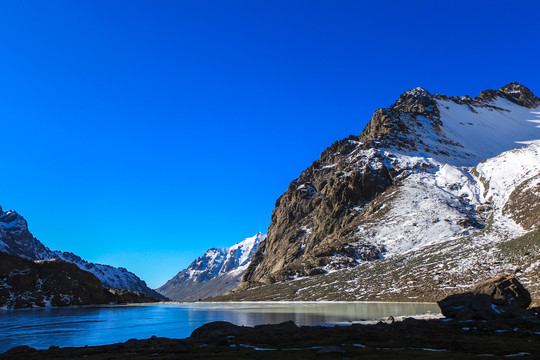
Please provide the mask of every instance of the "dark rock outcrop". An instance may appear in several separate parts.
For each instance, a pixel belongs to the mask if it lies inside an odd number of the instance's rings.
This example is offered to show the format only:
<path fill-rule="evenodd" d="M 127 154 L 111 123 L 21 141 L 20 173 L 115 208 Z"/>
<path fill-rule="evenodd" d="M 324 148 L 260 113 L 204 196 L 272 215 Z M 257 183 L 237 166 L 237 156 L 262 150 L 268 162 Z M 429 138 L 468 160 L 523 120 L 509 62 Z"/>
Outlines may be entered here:
<path fill-rule="evenodd" d="M 540 174 L 538 174 L 521 183 L 510 195 L 503 209 L 503 213 L 506 214 L 519 224 L 526 230 L 540 229 Z"/>
<path fill-rule="evenodd" d="M 519 105 L 524 106 L 530 108 L 534 108 L 540 106 L 540 98 L 536 97 L 528 88 L 516 82 L 512 82 L 507 85 L 501 88 L 500 92 L 506 95 L 506 98 L 515 103 Z"/>

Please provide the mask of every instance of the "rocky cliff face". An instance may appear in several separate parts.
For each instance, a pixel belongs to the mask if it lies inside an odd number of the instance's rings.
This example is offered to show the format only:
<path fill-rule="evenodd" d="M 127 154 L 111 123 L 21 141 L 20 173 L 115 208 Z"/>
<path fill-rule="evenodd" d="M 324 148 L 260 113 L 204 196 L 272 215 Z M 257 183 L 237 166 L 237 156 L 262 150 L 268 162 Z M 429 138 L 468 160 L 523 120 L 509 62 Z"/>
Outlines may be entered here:
<path fill-rule="evenodd" d="M 266 238 L 266 234 L 260 233 L 248 238 L 228 248 L 216 249 L 210 249 L 162 286 L 156 290 L 161 294 L 175 301 L 192 301 L 209 297 L 221 295 L 235 288 L 239 282 L 257 249 Z"/>
<path fill-rule="evenodd" d="M 111 288 L 125 289 L 145 293 L 153 297 L 166 300 L 166 298 L 149 288 L 144 281 L 124 268 L 118 268 L 107 265 L 88 262 L 71 252 L 53 251 L 44 245 L 30 233 L 26 220 L 15 211 L 3 211 L 0 206 L 0 251 L 27 259 L 32 260 L 41 260 L 60 259 L 75 264 L 81 269 L 92 273 L 99 279 L 104 287 Z"/>
<path fill-rule="evenodd" d="M 322 153 L 321 157 L 302 173 L 276 202 L 266 240 L 258 249 L 242 280 L 239 290 L 319 274 L 329 274 L 335 271 L 430 249 L 434 246 L 483 234 L 480 241 L 494 243 L 518 237 L 538 227 L 538 179 L 540 172 L 540 101 L 528 88 L 513 82 L 497 90 L 485 90 L 477 97 L 448 97 L 417 88 L 403 94 L 391 108 L 377 110 L 361 134 L 336 142 Z"/>

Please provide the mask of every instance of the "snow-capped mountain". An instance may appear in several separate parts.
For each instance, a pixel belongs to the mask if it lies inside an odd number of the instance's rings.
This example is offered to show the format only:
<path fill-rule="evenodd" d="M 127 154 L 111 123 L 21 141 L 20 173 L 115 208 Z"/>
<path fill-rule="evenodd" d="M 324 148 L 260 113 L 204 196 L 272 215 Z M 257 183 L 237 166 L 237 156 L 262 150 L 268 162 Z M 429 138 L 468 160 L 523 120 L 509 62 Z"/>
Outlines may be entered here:
<path fill-rule="evenodd" d="M 161 299 L 166 299 L 164 297 L 148 287 L 145 282 L 137 276 L 126 269 L 121 267 L 117 268 L 109 265 L 91 263 L 70 252 L 54 251 L 44 245 L 29 232 L 27 223 L 25 219 L 15 211 L 3 211 L 0 206 L 0 250 L 9 254 L 14 255 L 31 260 L 38 260 L 59 259 L 75 264 L 81 269 L 92 273 L 101 281 L 104 287 L 109 288 L 126 289 L 145 293 L 151 296 Z"/>
<path fill-rule="evenodd" d="M 292 286 L 303 284 L 302 279 L 321 274 L 328 279 L 344 275 L 330 275 L 341 269 L 370 268 L 398 258 L 405 262 L 415 257 L 438 253 L 442 257 L 429 269 L 424 269 L 428 278 L 453 274 L 439 270 L 445 268 L 444 259 L 454 257 L 468 246 L 453 247 L 452 253 L 441 254 L 439 247 L 464 242 L 479 247 L 488 246 L 529 235 L 538 240 L 540 205 L 540 101 L 528 88 L 513 82 L 497 90 L 485 90 L 478 97 L 434 95 L 419 87 L 406 92 L 390 108 L 377 110 L 361 134 L 337 142 L 323 152 L 320 158 L 300 174 L 276 203 L 266 241 L 259 247 L 236 292 L 246 300 L 251 297 L 241 290 L 257 287 L 258 295 L 251 298 L 275 300 L 281 295 L 260 285 L 283 282 Z M 374 288 L 358 285 L 359 279 L 349 278 L 350 285 L 343 285 L 337 293 L 348 299 L 364 298 L 393 290 L 383 288 L 379 277 Z M 302 293 L 301 299 L 326 298 L 318 292 L 310 298 L 311 290 Z M 388 275 L 404 264 L 380 270 Z M 463 264 L 462 271 L 474 271 Z M 497 264 L 487 264 L 496 270 Z"/>
<path fill-rule="evenodd" d="M 193 261 L 190 265 L 160 287 L 156 291 L 169 298 L 176 301 L 191 301 L 213 296 L 221 295 L 235 288 L 248 266 L 260 243 L 266 238 L 266 234 L 260 232 L 255 235 L 247 238 L 231 247 L 218 249 L 214 248 L 208 250 L 200 257 Z"/>

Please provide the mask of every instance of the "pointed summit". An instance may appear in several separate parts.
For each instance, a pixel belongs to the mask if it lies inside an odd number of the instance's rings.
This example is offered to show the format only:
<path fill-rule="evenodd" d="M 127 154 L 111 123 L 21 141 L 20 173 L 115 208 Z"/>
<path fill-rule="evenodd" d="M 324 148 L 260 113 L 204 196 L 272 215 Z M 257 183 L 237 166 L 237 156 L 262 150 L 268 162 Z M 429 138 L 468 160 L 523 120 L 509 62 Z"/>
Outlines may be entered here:
<path fill-rule="evenodd" d="M 515 94 L 528 93 L 532 94 L 532 92 L 526 87 L 522 85 L 517 82 L 510 82 L 510 83 L 500 88 L 500 91 L 507 94 Z"/>
<path fill-rule="evenodd" d="M 420 97 L 431 97 L 431 94 L 425 89 L 421 87 L 417 87 L 415 88 L 405 92 L 402 96 L 407 95 L 407 96 Z"/>
<path fill-rule="evenodd" d="M 506 95 L 509 100 L 514 102 L 520 105 L 532 108 L 540 106 L 540 99 L 535 96 L 528 88 L 516 82 L 512 82 L 500 88 L 500 92 Z"/>
<path fill-rule="evenodd" d="M 254 255 L 260 243 L 265 240 L 266 234 L 259 232 L 257 234 L 231 246 L 231 247 L 218 249 L 214 248 L 208 250 L 200 257 L 195 260 L 185 269 L 180 272 L 156 290 L 160 293 L 165 294 L 169 294 L 170 298 L 176 301 L 191 301 L 214 296 L 220 296 L 236 287 L 240 281 Z"/>
<path fill-rule="evenodd" d="M 436 103 L 432 95 L 428 91 L 421 87 L 417 87 L 400 95 L 400 97 L 396 103 L 390 109 L 415 115 L 424 115 L 429 118 L 439 117 L 439 114 Z"/>

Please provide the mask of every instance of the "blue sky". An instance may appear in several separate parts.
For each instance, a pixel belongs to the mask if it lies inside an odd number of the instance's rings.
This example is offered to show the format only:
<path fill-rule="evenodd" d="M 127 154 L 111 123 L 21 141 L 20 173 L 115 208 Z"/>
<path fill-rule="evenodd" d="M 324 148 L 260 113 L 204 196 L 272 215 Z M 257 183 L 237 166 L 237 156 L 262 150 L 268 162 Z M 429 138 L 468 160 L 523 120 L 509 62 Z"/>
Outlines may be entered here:
<path fill-rule="evenodd" d="M 75 252 L 85 259 L 128 268 L 156 288 L 209 248 L 229 246 L 268 227 L 274 203 L 292 181 L 334 141 L 360 132 L 377 108 L 390 106 L 402 92 L 417 86 L 448 95 L 476 95 L 482 90 L 517 80 L 539 94 L 540 27 L 536 24 L 540 8 L 535 1 L 394 1 L 374 2 L 352 1 L 205 1 L 17 1 L 0 3 L 0 118 L 2 133 L 0 206 L 20 212 L 29 222 L 31 232 L 49 248 Z"/>

